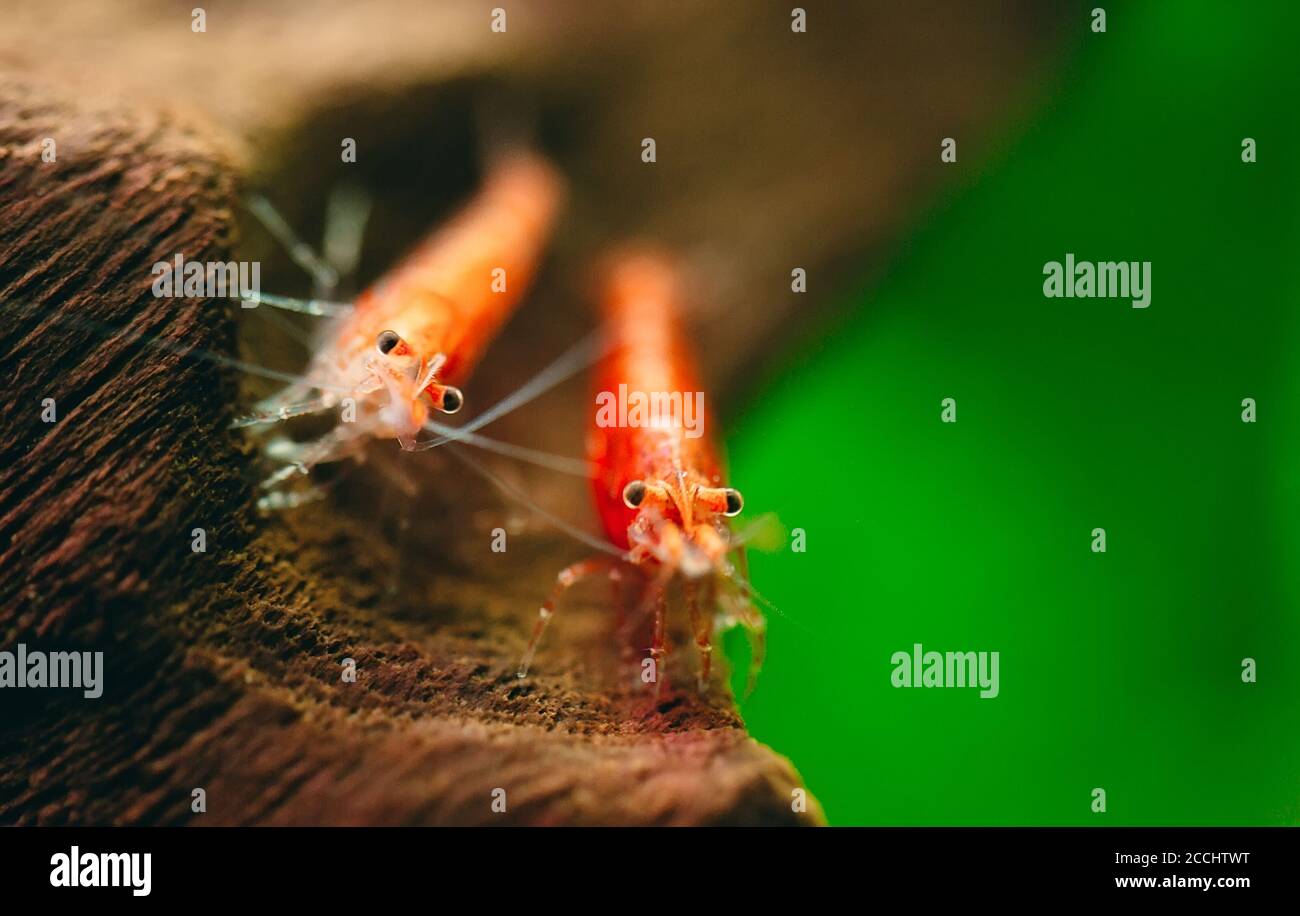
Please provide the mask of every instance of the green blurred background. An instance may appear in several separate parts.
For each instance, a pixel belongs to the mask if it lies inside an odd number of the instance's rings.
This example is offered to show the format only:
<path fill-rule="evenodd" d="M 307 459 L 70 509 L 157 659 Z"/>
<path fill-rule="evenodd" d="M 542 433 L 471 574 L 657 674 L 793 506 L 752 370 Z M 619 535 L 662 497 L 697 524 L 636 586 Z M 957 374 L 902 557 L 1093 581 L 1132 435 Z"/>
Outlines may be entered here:
<path fill-rule="evenodd" d="M 954 181 L 884 264 L 862 265 L 869 282 L 846 303 L 840 325 L 805 328 L 805 343 L 762 384 L 729 436 L 732 477 L 754 511 L 775 510 L 787 527 L 806 530 L 807 550 L 751 554 L 753 581 L 785 614 L 771 615 L 769 664 L 743 711 L 755 737 L 791 757 L 835 824 L 1276 824 L 1300 821 L 1300 589 L 1292 560 L 1300 548 L 1300 378 L 1296 368 L 1300 184 L 1300 16 L 1294 3 L 1107 3 L 1107 33 L 1089 32 L 1089 2 L 1078 11 L 1079 37 L 1042 105 L 1008 119 L 996 151 L 960 145 L 951 176 Z M 1042 266 L 1072 251 L 1079 260 L 1151 260 L 1152 304 L 1142 311 L 1119 299 L 1044 299 Z M 890 656 L 919 642 L 928 650 L 1000 651 L 1000 697 L 982 700 L 974 689 L 894 689 Z M 941 400 L 956 398 L 958 422 L 940 423 Z M 1258 660 L 1258 683 L 1242 683 L 1242 658 Z M 1258 423 L 1241 422 L 1244 397 L 1257 399 Z M 1258 162 L 1242 163 L 1242 138 L 1258 141 Z M 1107 529 L 1107 553 L 1092 553 L 1092 528 Z M 727 650 L 743 671 L 743 640 L 730 635 Z M 1107 790 L 1107 812 L 1091 812 L 1093 788 Z"/>

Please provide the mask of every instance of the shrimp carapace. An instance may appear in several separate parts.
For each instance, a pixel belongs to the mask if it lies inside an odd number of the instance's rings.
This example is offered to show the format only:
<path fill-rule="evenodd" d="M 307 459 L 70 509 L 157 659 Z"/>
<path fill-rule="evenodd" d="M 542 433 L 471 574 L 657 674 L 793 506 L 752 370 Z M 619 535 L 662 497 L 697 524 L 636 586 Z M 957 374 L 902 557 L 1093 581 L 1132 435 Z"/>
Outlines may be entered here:
<path fill-rule="evenodd" d="M 554 168 L 537 154 L 514 152 L 497 159 L 489 169 L 482 188 L 464 209 L 415 248 L 399 264 L 356 298 L 355 305 L 327 325 L 305 377 L 262 404 L 260 412 L 240 423 L 249 425 L 342 406 L 345 420 L 318 441 L 282 446 L 282 456 L 299 470 L 347 455 L 370 438 L 394 438 L 409 450 L 432 410 L 455 414 L 465 402 L 460 389 L 487 346 L 531 286 L 563 196 L 563 183 Z"/>
<path fill-rule="evenodd" d="M 594 468 L 593 493 L 606 536 L 620 558 L 600 557 L 580 562 L 560 573 L 554 592 L 544 604 L 518 673 L 524 676 L 560 594 L 581 577 L 603 569 L 619 577 L 630 567 L 638 571 L 645 589 L 641 607 L 654 609 L 651 654 L 661 686 L 666 648 L 665 621 L 670 594 L 686 605 L 700 658 L 700 685 L 708 682 L 712 655 L 712 636 L 718 625 L 743 624 L 752 636 L 756 669 L 762 658 L 763 617 L 751 603 L 746 582 L 728 557 L 734 552 L 743 568 L 743 550 L 733 542 L 727 520 L 744 508 L 740 492 L 726 485 L 711 433 L 711 422 L 680 316 L 681 283 L 675 263 L 655 252 L 628 251 L 609 261 L 600 303 L 608 345 L 594 372 L 596 409 L 588 435 L 588 458 Z"/>

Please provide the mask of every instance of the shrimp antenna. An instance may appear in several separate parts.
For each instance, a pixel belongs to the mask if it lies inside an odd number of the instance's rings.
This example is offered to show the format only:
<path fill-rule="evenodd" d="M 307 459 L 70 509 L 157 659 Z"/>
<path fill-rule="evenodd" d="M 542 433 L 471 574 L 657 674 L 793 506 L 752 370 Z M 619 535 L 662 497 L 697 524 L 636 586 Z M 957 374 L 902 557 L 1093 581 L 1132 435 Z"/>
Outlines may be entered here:
<path fill-rule="evenodd" d="M 426 427 L 457 441 L 461 441 L 502 455 L 575 476 L 589 479 L 595 475 L 595 469 L 589 462 L 550 453 L 489 438 L 473 433 L 467 433 L 458 428 L 449 426 L 432 421 L 426 421 Z"/>
<path fill-rule="evenodd" d="M 544 519 L 557 529 L 589 547 L 622 560 L 629 559 L 626 553 L 591 535 L 569 522 L 550 513 L 517 488 L 512 486 L 485 467 L 475 463 L 456 446 L 450 450 L 461 461 L 490 482 L 504 493 L 522 503 L 533 512 Z"/>
<path fill-rule="evenodd" d="M 317 293 L 329 295 L 337 287 L 339 280 L 338 273 L 318 255 L 312 247 L 302 240 L 266 197 L 253 192 L 246 197 L 246 204 L 249 210 L 275 239 L 284 247 L 291 259 L 311 277 Z"/>
<path fill-rule="evenodd" d="M 278 328 L 306 350 L 310 352 L 313 346 L 312 340 L 299 326 L 275 310 L 257 310 L 256 314 L 264 320 Z"/>
<path fill-rule="evenodd" d="M 509 443 L 472 433 L 461 433 L 457 428 L 434 423 L 434 427 L 455 439 L 477 447 L 556 471 L 588 479 L 594 476 L 594 467 L 588 462 Z M 337 399 L 331 395 L 296 403 L 283 405 L 274 409 L 254 412 L 235 419 L 230 425 L 230 429 L 239 429 L 282 422 L 301 416 L 328 410 L 337 405 Z"/>
<path fill-rule="evenodd" d="M 570 348 L 513 393 L 465 424 L 455 428 L 459 434 L 473 432 L 535 399 L 593 363 L 604 351 L 600 332 L 592 332 Z M 457 436 L 445 433 L 438 438 L 417 444 L 413 450 L 420 451 L 435 448 L 456 440 Z M 426 422 L 426 428 L 438 433 Z"/>
<path fill-rule="evenodd" d="M 765 609 L 781 617 L 810 635 L 821 636 L 817 632 L 786 614 L 777 606 L 755 589 L 747 579 L 741 576 L 733 569 L 727 569 L 724 573 L 728 579 L 742 589 L 743 595 L 756 601 Z"/>
<path fill-rule="evenodd" d="M 756 590 L 750 582 L 731 570 L 726 576 L 741 589 L 744 596 L 757 601 L 766 609 L 788 620 L 791 619 L 773 603 Z"/>
<path fill-rule="evenodd" d="M 100 335 L 106 341 L 139 342 L 147 346 L 183 357 L 193 357 L 267 379 L 295 384 L 303 382 L 300 376 L 263 367 L 205 349 L 148 337 L 149 330 L 137 330 L 81 315 L 62 313 L 55 320 L 87 329 Z M 352 389 L 321 387 L 320 390 L 330 390 L 341 393 L 347 393 Z"/>
<path fill-rule="evenodd" d="M 327 198 L 325 228 L 322 249 L 323 259 L 334 268 L 342 281 L 349 285 L 359 266 L 367 223 L 369 219 L 373 203 L 369 194 L 357 184 L 348 183 L 338 185 Z"/>
<path fill-rule="evenodd" d="M 287 311 L 321 317 L 339 317 L 349 314 L 354 309 L 351 304 L 319 299 L 305 299 L 267 294 L 254 291 L 250 295 L 230 297 L 239 301 L 249 308 L 264 305 Z"/>

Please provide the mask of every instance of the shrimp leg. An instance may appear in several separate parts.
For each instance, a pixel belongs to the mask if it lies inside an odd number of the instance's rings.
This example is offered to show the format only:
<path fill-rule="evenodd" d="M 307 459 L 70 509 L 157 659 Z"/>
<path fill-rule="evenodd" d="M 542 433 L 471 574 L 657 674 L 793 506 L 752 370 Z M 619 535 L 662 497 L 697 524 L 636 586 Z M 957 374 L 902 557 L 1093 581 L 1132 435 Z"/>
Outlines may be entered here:
<path fill-rule="evenodd" d="M 541 637 L 555 612 L 558 601 L 567 590 L 579 581 L 610 566 L 611 559 L 602 555 L 577 562 L 562 570 L 557 576 L 555 585 L 551 593 L 539 609 L 539 616 L 529 643 L 521 660 L 517 673 L 518 678 L 526 677 Z"/>
<path fill-rule="evenodd" d="M 739 618 L 745 629 L 751 649 L 751 659 L 747 676 L 746 696 L 752 693 L 756 685 L 758 675 L 765 661 L 766 649 L 766 634 L 767 620 L 754 604 L 749 585 L 748 561 L 745 549 L 741 546 L 737 552 L 737 566 L 741 577 L 738 583 L 740 601 L 738 611 Z"/>
<path fill-rule="evenodd" d="M 316 440 L 306 443 L 296 443 L 286 440 L 277 440 L 267 450 L 272 458 L 285 462 L 284 466 L 264 480 L 260 487 L 265 490 L 273 490 L 285 481 L 299 475 L 306 475 L 319 464 L 341 460 L 345 457 L 358 451 L 364 444 L 364 439 L 345 426 L 340 426 Z"/>
<path fill-rule="evenodd" d="M 322 412 L 331 408 L 338 403 L 338 398 L 331 395 L 294 403 L 285 404 L 270 410 L 260 410 L 238 418 L 229 425 L 232 430 L 258 425 L 276 423 L 306 414 Z"/>
<path fill-rule="evenodd" d="M 624 660 L 629 662 L 636 656 L 633 644 L 635 629 L 641 622 L 641 611 L 645 606 L 642 593 L 648 586 L 647 580 L 637 572 L 636 566 L 613 566 L 610 574 L 612 598 L 616 612 L 616 627 L 617 641 L 621 649 Z"/>
<path fill-rule="evenodd" d="M 664 696 L 667 673 L 664 662 L 667 654 L 666 629 L 667 604 L 666 591 L 662 586 L 655 589 L 654 604 L 654 624 L 651 651 L 651 657 L 654 661 L 656 682 L 656 699 L 660 699 Z"/>
<path fill-rule="evenodd" d="M 687 581 L 684 585 L 692 630 L 699 655 L 700 663 L 697 682 L 698 689 L 702 694 L 706 689 L 710 679 L 712 659 L 712 646 L 711 642 L 713 627 L 712 615 L 701 612 L 701 590 L 697 582 Z"/>

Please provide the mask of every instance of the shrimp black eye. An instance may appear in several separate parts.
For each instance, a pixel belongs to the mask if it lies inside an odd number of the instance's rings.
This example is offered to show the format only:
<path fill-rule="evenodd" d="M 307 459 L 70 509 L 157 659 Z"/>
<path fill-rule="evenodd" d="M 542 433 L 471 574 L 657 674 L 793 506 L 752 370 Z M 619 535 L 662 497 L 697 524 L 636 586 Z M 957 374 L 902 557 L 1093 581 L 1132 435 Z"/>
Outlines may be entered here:
<path fill-rule="evenodd" d="M 400 343 L 401 339 L 397 333 L 391 330 L 386 330 L 379 334 L 377 340 L 377 347 L 380 353 L 386 355 L 389 353 Z"/>
<path fill-rule="evenodd" d="M 640 506 L 645 498 L 647 490 L 645 483 L 639 480 L 634 480 L 627 484 L 623 492 L 623 498 L 625 505 L 631 508 L 636 508 Z"/>
<path fill-rule="evenodd" d="M 452 387 L 446 387 L 443 393 L 442 402 L 442 409 L 445 413 L 452 414 L 458 412 L 463 405 L 463 399 L 459 390 Z"/>
<path fill-rule="evenodd" d="M 739 514 L 743 508 L 743 497 L 737 489 L 726 489 L 726 504 L 725 515 L 728 517 L 733 517 Z"/>

